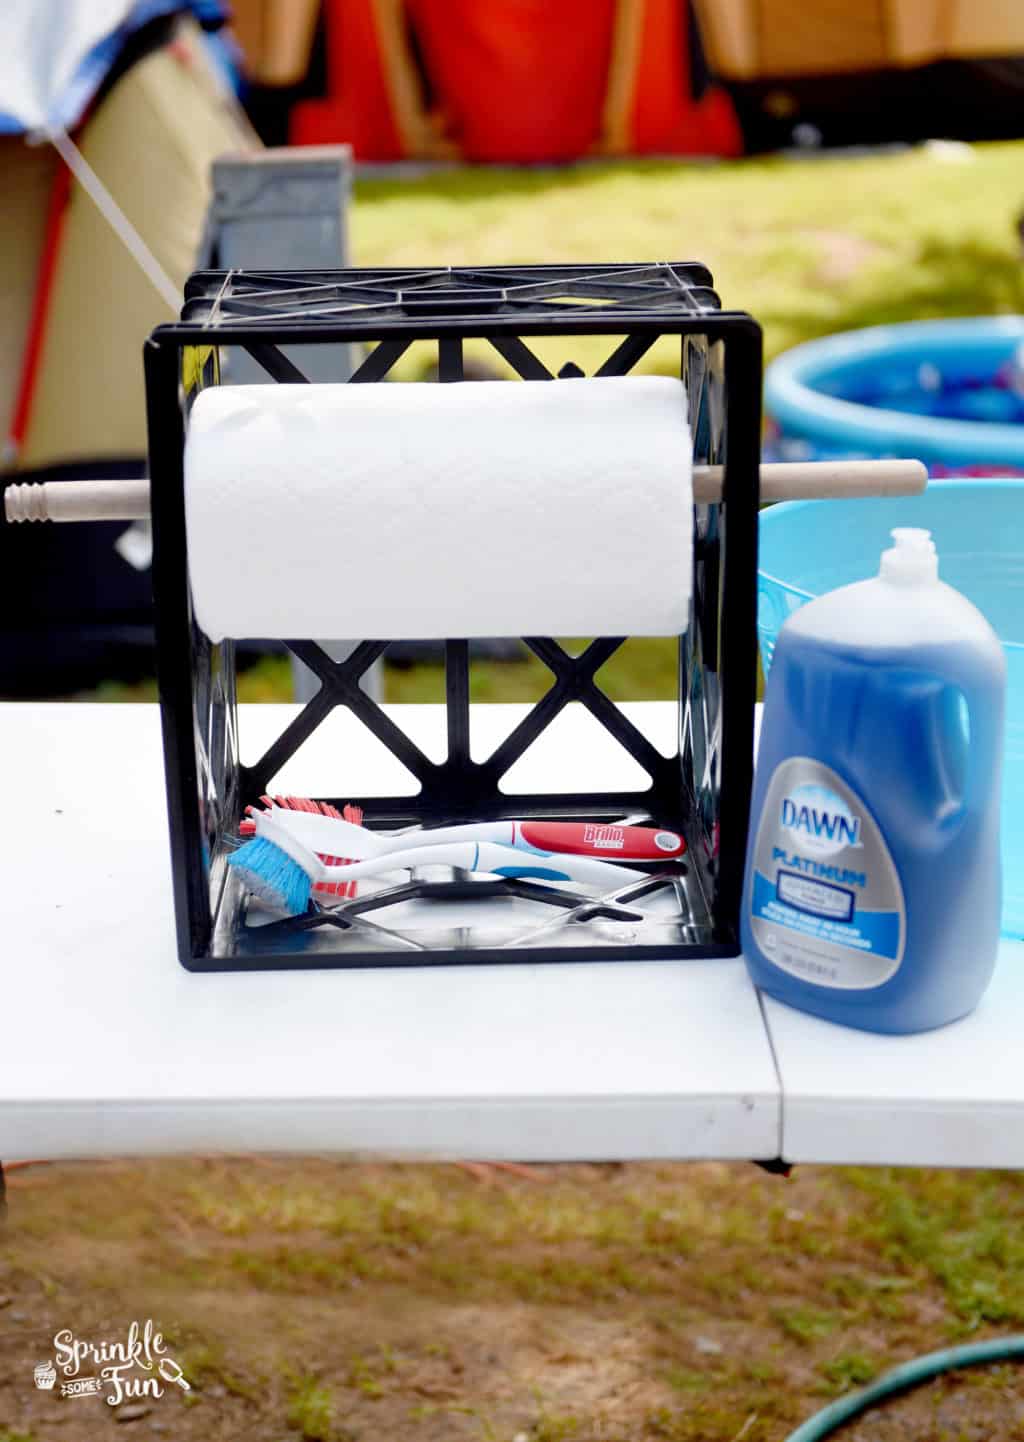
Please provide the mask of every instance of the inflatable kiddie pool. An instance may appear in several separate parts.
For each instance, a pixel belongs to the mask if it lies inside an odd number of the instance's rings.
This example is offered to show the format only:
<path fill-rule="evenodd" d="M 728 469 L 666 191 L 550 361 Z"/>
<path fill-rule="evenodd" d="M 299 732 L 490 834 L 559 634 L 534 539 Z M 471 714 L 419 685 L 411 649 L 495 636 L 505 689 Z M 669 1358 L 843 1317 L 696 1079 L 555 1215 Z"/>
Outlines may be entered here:
<path fill-rule="evenodd" d="M 768 424 L 767 451 L 779 459 L 904 456 L 925 461 L 931 475 L 1024 475 L 1024 317 L 1006 316 L 906 323 L 834 335 L 793 348 L 776 359 L 766 372 L 765 405 Z"/>

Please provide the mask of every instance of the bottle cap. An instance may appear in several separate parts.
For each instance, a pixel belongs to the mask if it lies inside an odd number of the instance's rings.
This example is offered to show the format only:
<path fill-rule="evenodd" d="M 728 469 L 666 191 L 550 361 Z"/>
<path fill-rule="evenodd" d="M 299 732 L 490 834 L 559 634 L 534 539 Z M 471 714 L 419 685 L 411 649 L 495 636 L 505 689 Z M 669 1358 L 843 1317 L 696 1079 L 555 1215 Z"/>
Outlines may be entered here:
<path fill-rule="evenodd" d="M 882 553 L 879 575 L 887 580 L 900 584 L 916 584 L 932 582 L 938 579 L 938 561 L 934 543 L 928 530 L 916 528 L 900 527 L 891 530 L 894 546 Z"/>

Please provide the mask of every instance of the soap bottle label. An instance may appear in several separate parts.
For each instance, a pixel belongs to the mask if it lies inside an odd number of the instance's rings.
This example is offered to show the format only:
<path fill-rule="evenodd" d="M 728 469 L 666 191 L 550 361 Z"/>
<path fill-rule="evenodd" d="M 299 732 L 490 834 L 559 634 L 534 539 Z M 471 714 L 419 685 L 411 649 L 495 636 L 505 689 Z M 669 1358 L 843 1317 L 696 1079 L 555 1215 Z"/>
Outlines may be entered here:
<path fill-rule="evenodd" d="M 817 985 L 836 989 L 861 990 L 879 986 L 895 974 L 903 957 L 907 930 L 902 885 L 882 833 L 864 803 L 830 768 L 809 757 L 790 757 L 776 768 L 766 793 L 754 849 L 749 904 L 752 934 L 764 957 L 784 972 Z"/>

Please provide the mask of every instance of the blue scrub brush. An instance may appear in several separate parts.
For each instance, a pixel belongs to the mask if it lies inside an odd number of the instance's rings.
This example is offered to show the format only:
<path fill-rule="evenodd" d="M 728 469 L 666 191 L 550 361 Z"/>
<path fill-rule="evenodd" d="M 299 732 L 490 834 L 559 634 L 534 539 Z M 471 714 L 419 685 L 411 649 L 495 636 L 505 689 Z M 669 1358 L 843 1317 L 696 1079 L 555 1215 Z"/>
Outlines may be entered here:
<path fill-rule="evenodd" d="M 586 857 L 536 852 L 525 854 L 495 843 L 466 841 L 437 846 L 417 846 L 342 866 L 328 866 L 272 816 L 257 812 L 253 818 L 257 835 L 228 856 L 228 862 L 248 891 L 270 906 L 294 916 L 306 912 L 314 886 L 327 881 L 342 882 L 425 865 L 443 865 L 501 876 L 558 881 L 577 881 L 607 893 L 644 879 L 644 873 Z"/>
<path fill-rule="evenodd" d="M 227 860 L 246 889 L 270 907 L 284 911 L 290 915 L 299 915 L 307 910 L 313 885 L 323 877 L 326 867 L 319 857 L 290 835 L 281 824 L 261 814 L 257 819 L 256 836 L 228 856 Z"/>

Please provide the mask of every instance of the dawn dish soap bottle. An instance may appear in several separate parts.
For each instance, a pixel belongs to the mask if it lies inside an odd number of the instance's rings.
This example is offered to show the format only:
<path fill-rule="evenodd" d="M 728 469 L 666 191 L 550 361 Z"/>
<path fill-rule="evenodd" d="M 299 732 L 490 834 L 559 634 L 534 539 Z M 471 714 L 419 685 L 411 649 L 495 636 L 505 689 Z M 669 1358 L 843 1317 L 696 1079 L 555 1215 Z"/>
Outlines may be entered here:
<path fill-rule="evenodd" d="M 754 983 L 787 1004 L 842 1024 L 885 1033 L 917 1032 L 948 1023 L 975 1008 L 992 976 L 998 944 L 1000 911 L 999 806 L 1006 662 L 1001 645 L 985 618 L 964 597 L 938 579 L 938 560 L 927 530 L 893 530 L 894 547 L 882 554 L 879 576 L 823 594 L 791 615 L 780 631 L 767 683 L 753 798 L 741 925 L 743 948 Z"/>

